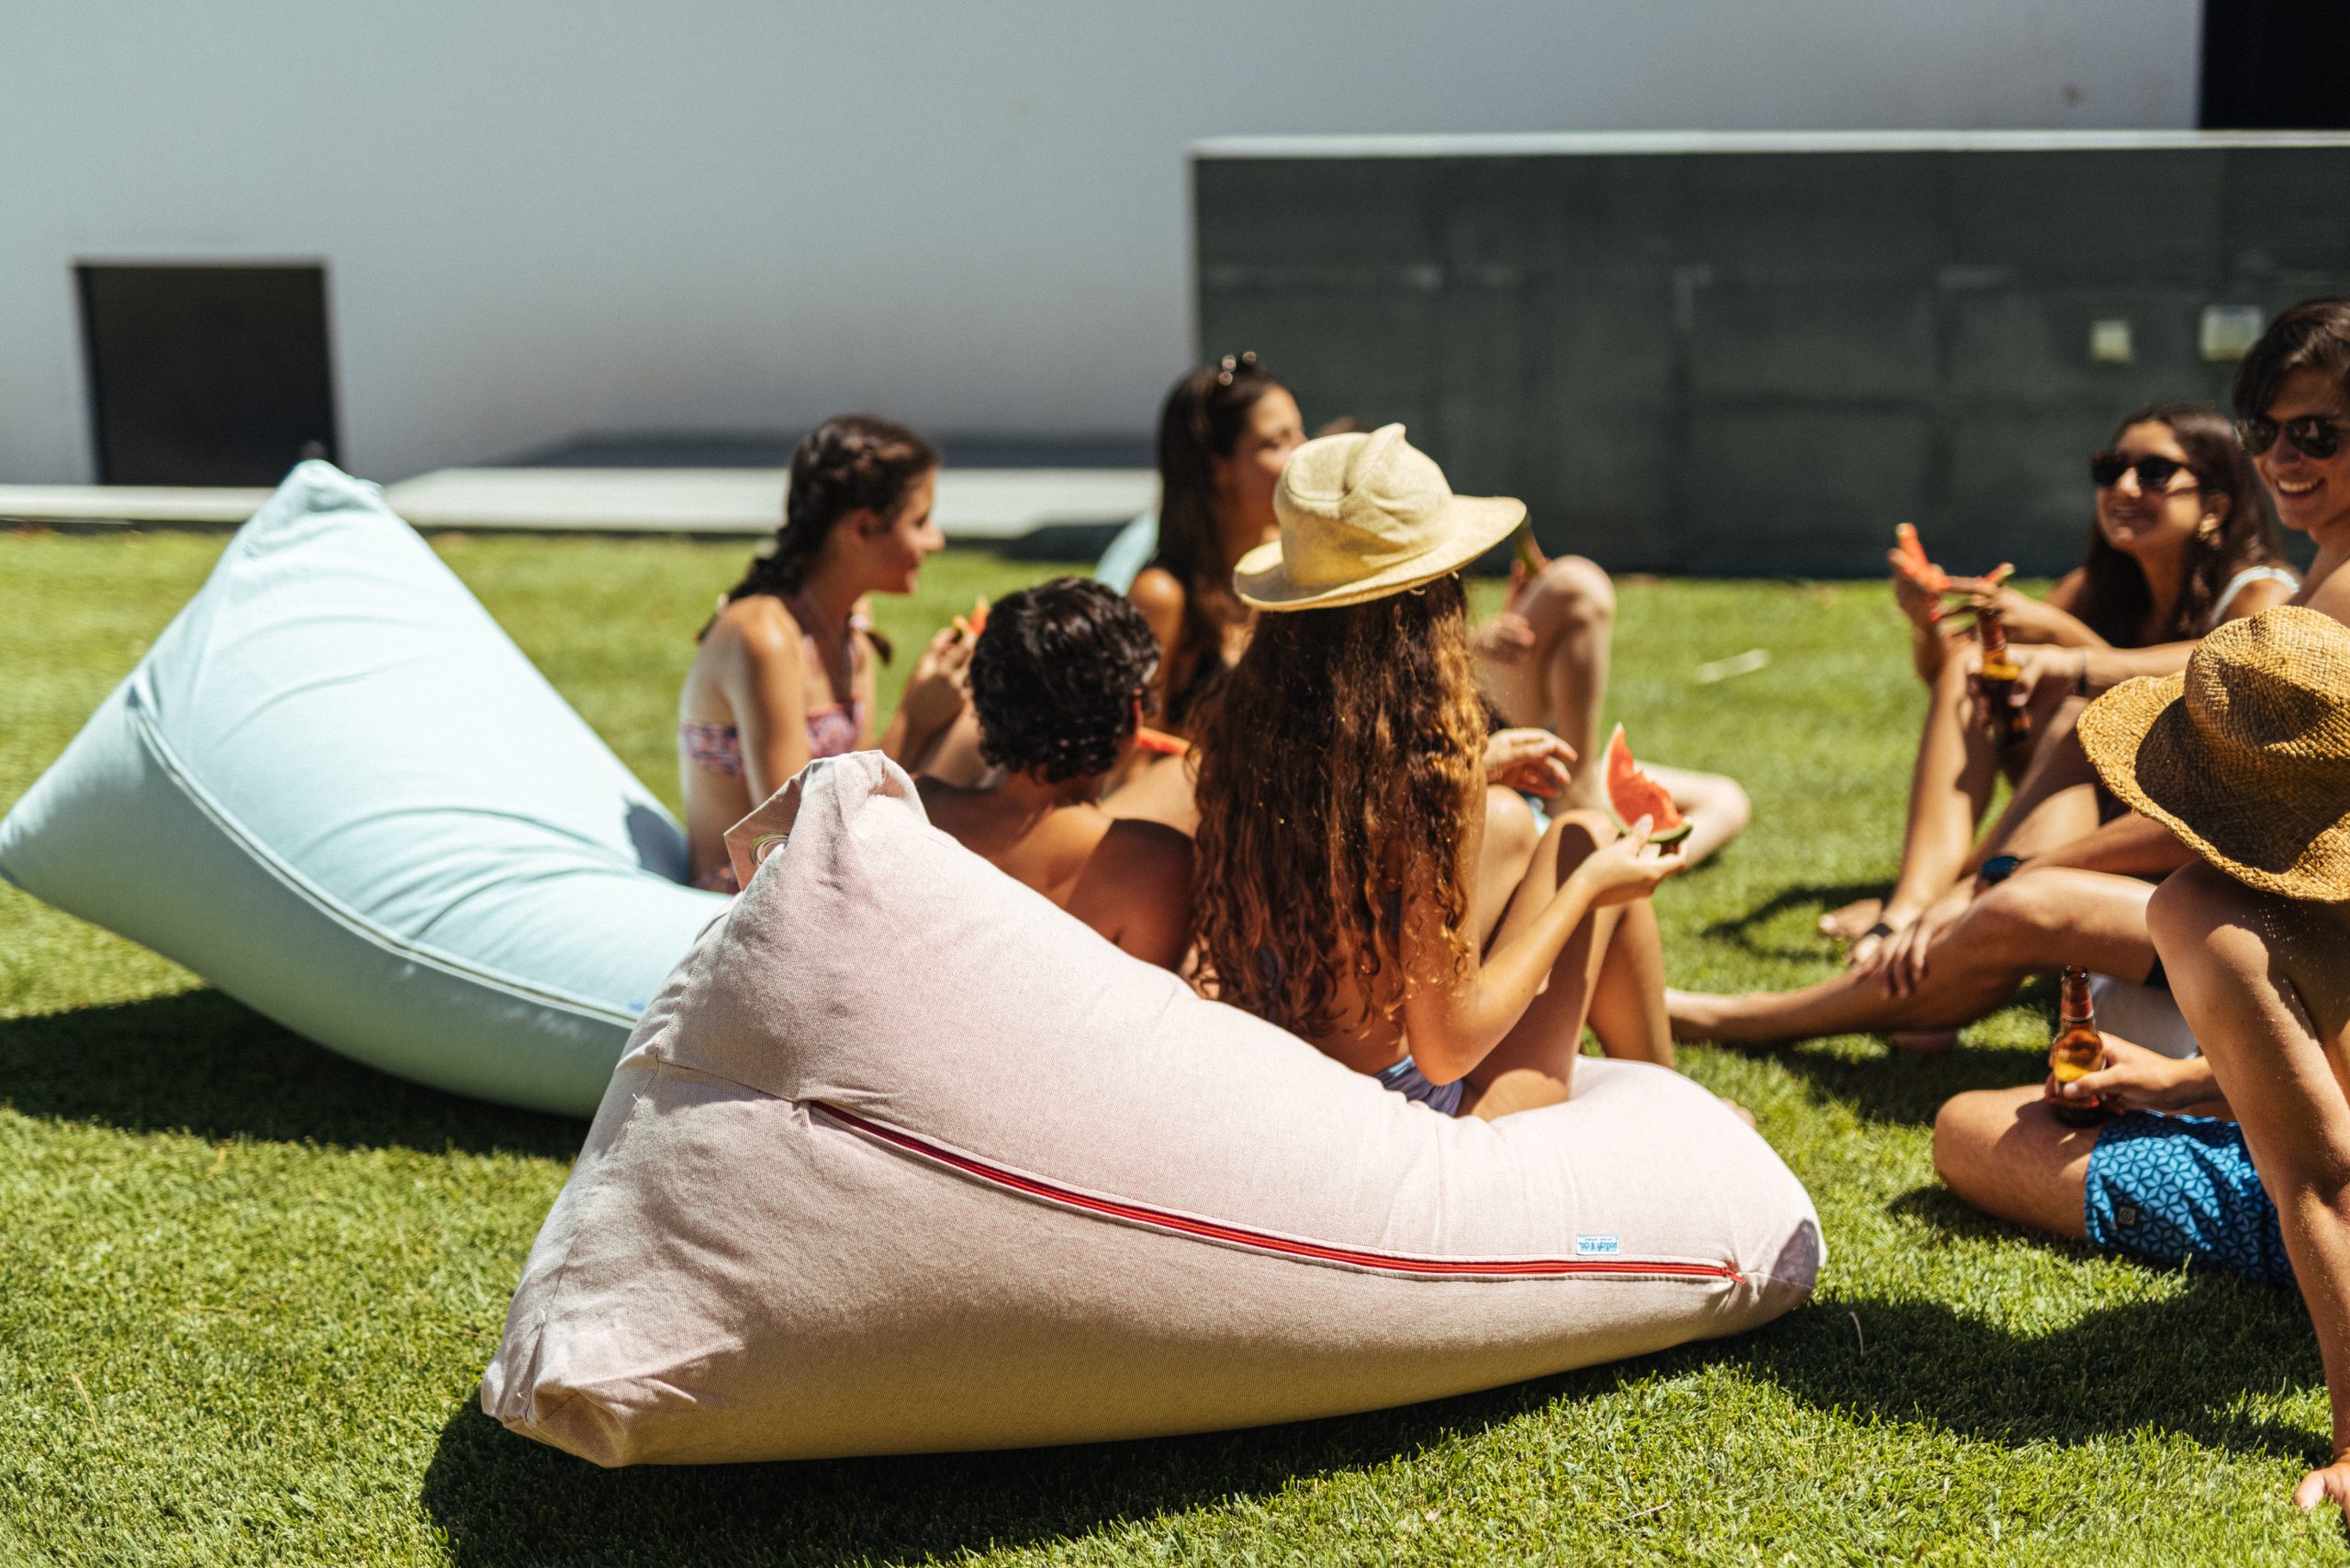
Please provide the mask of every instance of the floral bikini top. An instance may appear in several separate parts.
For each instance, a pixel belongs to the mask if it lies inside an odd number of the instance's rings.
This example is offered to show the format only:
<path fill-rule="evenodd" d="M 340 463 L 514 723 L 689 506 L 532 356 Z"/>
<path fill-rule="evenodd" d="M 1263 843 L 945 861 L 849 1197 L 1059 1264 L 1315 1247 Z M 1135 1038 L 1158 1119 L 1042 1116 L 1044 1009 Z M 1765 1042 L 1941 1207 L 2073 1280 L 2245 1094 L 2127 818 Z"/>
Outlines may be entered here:
<path fill-rule="evenodd" d="M 679 722 L 678 742 L 681 757 L 688 767 L 728 777 L 741 777 L 744 767 L 739 725 L 733 722 Z M 811 757 L 820 758 L 843 756 L 856 749 L 863 731 L 863 704 L 855 698 L 808 711 L 806 721 Z M 703 885 L 721 891 L 736 892 L 731 866 L 722 864 L 700 880 Z M 847 625 L 847 662 L 854 667 L 856 636 L 870 628 L 868 618 L 852 615 Z M 801 633 L 806 655 L 813 661 L 819 656 L 812 633 Z"/>

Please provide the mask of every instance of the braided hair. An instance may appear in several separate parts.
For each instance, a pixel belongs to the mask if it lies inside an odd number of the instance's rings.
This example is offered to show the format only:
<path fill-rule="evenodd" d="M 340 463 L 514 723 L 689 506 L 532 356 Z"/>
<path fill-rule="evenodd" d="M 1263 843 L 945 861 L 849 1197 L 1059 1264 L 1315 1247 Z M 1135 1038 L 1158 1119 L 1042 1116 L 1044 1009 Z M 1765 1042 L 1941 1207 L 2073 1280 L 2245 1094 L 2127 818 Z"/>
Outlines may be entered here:
<path fill-rule="evenodd" d="M 770 548 L 755 558 L 740 581 L 722 597 L 722 607 L 756 594 L 788 597 L 800 589 L 838 521 L 856 510 L 867 510 L 886 518 L 895 511 L 916 479 L 938 467 L 941 456 L 932 444 L 908 428 L 876 416 L 855 414 L 830 418 L 800 440 L 792 458 L 783 521 Z M 706 636 L 713 619 L 696 637 Z"/>
<path fill-rule="evenodd" d="M 1112 589 L 1095 581 L 1069 576 L 1012 594 L 991 605 L 968 667 L 971 697 L 979 727 L 979 750 L 986 763 L 1020 772 L 1035 772 L 1048 783 L 1107 773 L 1138 722 L 1138 701 L 1155 670 L 1159 654 L 1147 621 L 1137 609 Z"/>

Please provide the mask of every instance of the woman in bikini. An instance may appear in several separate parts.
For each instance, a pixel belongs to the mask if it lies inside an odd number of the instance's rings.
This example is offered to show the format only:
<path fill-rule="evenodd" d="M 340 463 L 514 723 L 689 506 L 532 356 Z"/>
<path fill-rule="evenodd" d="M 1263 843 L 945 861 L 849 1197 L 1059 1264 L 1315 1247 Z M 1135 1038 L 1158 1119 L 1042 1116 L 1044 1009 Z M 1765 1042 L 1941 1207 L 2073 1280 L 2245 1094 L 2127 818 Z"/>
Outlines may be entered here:
<path fill-rule="evenodd" d="M 1493 1116 L 1566 1098 L 1586 1021 L 1613 1053 L 1670 1062 L 1653 926 L 1645 896 L 1682 862 L 1647 847 L 1645 822 L 1620 836 L 1602 814 L 1568 811 L 1550 826 L 1487 939 L 1475 897 L 1488 784 L 1509 783 L 1515 764 L 1494 757 L 1474 677 L 1460 569 L 1520 525 L 1521 502 L 1453 497 L 1438 466 L 1391 427 L 1310 441 L 1291 455 L 1273 498 L 1280 536 L 1240 560 L 1235 595 L 1261 615 L 1201 745 L 1197 895 L 1204 990 L 1305 1036 L 1336 1059 L 1441 1113 Z M 1643 935 L 1646 952 L 1619 961 Z"/>
<path fill-rule="evenodd" d="M 2029 742 L 2000 753 L 1969 692 L 1980 651 L 1901 552 L 1893 553 L 1895 595 L 1912 625 L 1912 662 L 1931 693 L 1914 773 L 1899 879 L 1884 901 L 1865 900 L 1822 918 L 1826 933 L 1853 938 L 1850 965 L 1872 972 L 1932 935 L 1911 929 L 1923 914 L 2004 842 L 2006 824 L 2020 823 L 2067 779 L 2087 786 L 2089 771 L 2069 734 L 2080 703 L 2053 700 L 2109 687 L 2133 675 L 2173 673 L 2209 630 L 2286 601 L 2297 588 L 2250 464 L 2221 415 L 2194 405 L 2159 403 L 2132 411 L 2088 463 L 2097 498 L 2086 559 L 2042 600 L 1983 578 L 1954 580 L 1975 609 L 1996 609 L 2042 699 Z M 1975 850 L 1975 834 L 2001 771 L 2020 786 L 2036 764 L 2039 769 L 2003 823 Z M 2043 816 L 2031 832 L 2042 843 L 2097 827 L 2090 790 L 2076 790 L 2069 823 Z M 2053 667 L 2060 678 L 2035 678 Z"/>
<path fill-rule="evenodd" d="M 736 891 L 723 832 L 811 760 L 874 745 L 875 661 L 889 655 L 861 610 L 867 594 L 912 592 L 923 560 L 945 545 L 931 514 L 938 457 L 934 448 L 910 430 L 868 415 L 829 419 L 801 441 L 793 457 L 783 524 L 770 551 L 755 559 L 703 630 L 680 700 L 678 735 L 691 866 L 697 886 Z M 918 664 L 879 748 L 900 762 L 916 760 L 963 705 L 958 681 L 968 641 L 950 627 L 939 633 Z"/>

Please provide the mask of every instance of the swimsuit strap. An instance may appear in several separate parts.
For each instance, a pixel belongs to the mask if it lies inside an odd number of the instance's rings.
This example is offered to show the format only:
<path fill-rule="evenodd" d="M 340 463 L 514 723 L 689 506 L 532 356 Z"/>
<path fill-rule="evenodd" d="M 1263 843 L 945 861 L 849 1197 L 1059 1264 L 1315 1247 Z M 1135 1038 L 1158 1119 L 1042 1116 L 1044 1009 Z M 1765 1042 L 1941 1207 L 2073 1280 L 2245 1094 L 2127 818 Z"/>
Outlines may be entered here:
<path fill-rule="evenodd" d="M 2210 627 L 2215 629 L 2221 624 L 2229 606 L 2243 588 L 2256 581 L 2271 580 L 2282 582 L 2298 590 L 2301 579 L 2288 568 L 2273 565 L 2259 565 L 2243 570 L 2231 578 L 2217 596 L 2210 616 Z"/>

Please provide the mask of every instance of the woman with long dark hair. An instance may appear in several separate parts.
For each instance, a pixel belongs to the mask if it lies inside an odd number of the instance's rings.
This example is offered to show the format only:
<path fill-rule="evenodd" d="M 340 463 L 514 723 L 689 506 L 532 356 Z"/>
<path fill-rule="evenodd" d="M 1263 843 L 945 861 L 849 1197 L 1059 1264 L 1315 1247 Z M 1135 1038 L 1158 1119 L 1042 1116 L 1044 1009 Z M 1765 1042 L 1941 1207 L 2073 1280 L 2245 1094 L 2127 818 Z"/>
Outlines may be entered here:
<path fill-rule="evenodd" d="M 2227 420 L 2210 409 L 2159 402 L 2130 412 L 2088 464 L 2097 498 L 2084 563 L 2059 581 L 2043 600 L 1983 579 L 1961 579 L 1972 608 L 1996 610 L 2029 677 L 2024 685 L 2043 693 L 2040 721 L 2026 745 L 1998 749 L 1969 693 L 1980 653 L 1915 573 L 1896 569 L 1896 594 L 1913 624 L 1912 660 L 1931 691 L 1913 778 L 1900 876 L 1885 901 L 1863 901 L 1822 918 L 1823 930 L 1854 938 L 1850 962 L 1866 970 L 1908 945 L 1897 939 L 1972 867 L 1975 834 L 2001 772 L 2019 782 L 2036 758 L 2064 745 L 2074 712 L 2052 700 L 2062 694 L 2083 696 L 2138 674 L 2164 674 L 2180 667 L 2196 642 L 2215 626 L 2285 601 L 2297 587 L 2251 465 Z M 2019 794 L 2028 809 L 2040 792 Z"/>
<path fill-rule="evenodd" d="M 803 439 L 793 455 L 784 521 L 770 550 L 755 560 L 704 628 L 679 700 L 679 748 L 691 864 L 698 885 L 735 891 L 722 833 L 811 760 L 874 745 L 875 663 L 889 654 L 862 610 L 869 593 L 912 593 L 923 561 L 945 544 L 931 514 L 939 454 L 912 431 L 870 415 L 830 419 Z M 951 628 L 940 632 L 919 663 L 879 747 L 901 762 L 916 759 L 963 705 L 957 677 L 968 656 L 968 640 Z"/>
<path fill-rule="evenodd" d="M 1572 810 L 1553 822 L 1521 877 L 1494 901 L 1479 886 L 1492 764 L 1485 706 L 1476 687 L 1460 569 L 1510 533 L 1525 514 L 1516 500 L 1453 497 L 1439 470 L 1394 427 L 1317 439 L 1296 450 L 1279 478 L 1277 538 L 1240 560 L 1234 596 L 1261 616 L 1200 743 L 1197 906 L 1204 985 L 1222 999 L 1304 1036 L 1335 1058 L 1442 1113 L 1492 1116 L 1567 1097 L 1583 1025 L 1590 1021 L 1610 1051 L 1670 1062 L 1649 892 L 1682 862 L 1647 848 L 1645 822 L 1620 836 L 1603 814 Z"/>

